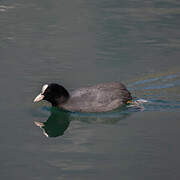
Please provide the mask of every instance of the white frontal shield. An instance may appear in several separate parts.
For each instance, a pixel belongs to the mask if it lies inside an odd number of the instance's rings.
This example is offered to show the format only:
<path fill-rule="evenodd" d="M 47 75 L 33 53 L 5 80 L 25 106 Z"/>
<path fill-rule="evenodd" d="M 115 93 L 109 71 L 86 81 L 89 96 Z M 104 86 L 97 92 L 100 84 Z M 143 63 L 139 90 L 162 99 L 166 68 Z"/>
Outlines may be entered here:
<path fill-rule="evenodd" d="M 38 102 L 42 100 L 44 97 L 43 93 L 44 93 L 48 86 L 48 84 L 46 84 L 42 87 L 42 91 L 34 100 L 34 102 Z"/>

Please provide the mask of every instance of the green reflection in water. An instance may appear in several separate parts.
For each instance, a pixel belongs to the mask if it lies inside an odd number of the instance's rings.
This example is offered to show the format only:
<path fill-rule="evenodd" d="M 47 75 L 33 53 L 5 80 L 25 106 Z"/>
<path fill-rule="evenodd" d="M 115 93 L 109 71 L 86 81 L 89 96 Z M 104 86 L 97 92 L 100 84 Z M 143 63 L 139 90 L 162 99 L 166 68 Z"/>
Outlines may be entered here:
<path fill-rule="evenodd" d="M 64 133 L 69 126 L 70 125 L 70 121 L 80 121 L 84 123 L 97 124 L 115 124 L 119 122 L 121 120 L 125 119 L 133 113 L 139 111 L 139 107 L 131 109 L 126 106 L 123 106 L 113 111 L 101 113 L 85 113 L 75 112 L 71 112 L 55 107 L 51 107 L 50 110 L 50 115 L 46 122 L 39 122 L 35 121 L 34 123 L 43 130 L 43 134 L 48 137 L 56 137 L 64 135 Z"/>
<path fill-rule="evenodd" d="M 53 107 L 50 110 L 51 113 L 49 117 L 46 122 L 36 122 L 35 120 L 35 124 L 42 129 L 44 134 L 48 137 L 54 137 L 61 136 L 63 135 L 65 131 L 68 127 L 70 123 L 69 116 L 70 115 L 68 111 L 60 110 L 59 108 Z"/>

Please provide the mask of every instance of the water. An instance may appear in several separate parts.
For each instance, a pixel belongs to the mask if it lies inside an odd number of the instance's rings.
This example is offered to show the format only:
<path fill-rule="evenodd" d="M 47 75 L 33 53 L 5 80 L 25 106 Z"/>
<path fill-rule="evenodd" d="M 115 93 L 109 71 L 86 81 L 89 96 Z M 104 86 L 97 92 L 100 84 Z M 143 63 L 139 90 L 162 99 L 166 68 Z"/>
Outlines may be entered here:
<path fill-rule="evenodd" d="M 53 1 L 43 0 L 35 1 L 13 0 L 0 0 L 0 80 L 1 88 L 0 105 L 1 109 L 0 134 L 1 147 L 0 152 L 0 178 L 4 180 L 18 179 L 37 180 L 48 179 L 64 180 L 75 179 L 79 180 L 106 179 L 118 179 L 175 180 L 180 178 L 179 166 L 180 162 L 179 155 L 180 147 L 179 138 L 180 83 L 179 62 L 180 52 L 180 25 L 179 21 L 180 15 L 180 2 L 175 0 L 132 1 L 102 0 Z M 33 104 L 33 100 L 43 84 L 51 82 L 60 83 L 70 90 L 80 87 L 111 81 L 120 81 L 126 84 L 134 97 L 138 100 L 144 99 L 148 101 L 143 103 L 138 107 L 131 106 L 123 107 L 111 112 L 95 114 L 71 113 L 59 112 L 50 108 L 48 103 Z M 37 122 L 45 122 L 45 129 L 43 134 L 42 124 Z"/>

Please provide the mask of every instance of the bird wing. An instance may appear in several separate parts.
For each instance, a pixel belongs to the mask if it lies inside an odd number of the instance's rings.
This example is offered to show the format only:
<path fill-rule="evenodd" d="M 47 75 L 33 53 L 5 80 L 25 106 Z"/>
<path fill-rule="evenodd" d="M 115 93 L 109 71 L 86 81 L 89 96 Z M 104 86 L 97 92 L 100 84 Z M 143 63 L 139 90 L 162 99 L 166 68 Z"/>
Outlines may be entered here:
<path fill-rule="evenodd" d="M 108 111 L 114 109 L 118 107 L 124 103 L 124 99 L 127 99 L 127 96 L 129 96 L 128 92 L 124 85 L 123 85 L 119 83 L 108 83 L 110 84 L 105 83 L 107 84 L 102 84 L 86 88 L 81 88 L 76 90 L 71 93 L 71 97 L 69 101 L 64 105 L 64 108 L 73 111 L 93 112 L 97 112 Z"/>

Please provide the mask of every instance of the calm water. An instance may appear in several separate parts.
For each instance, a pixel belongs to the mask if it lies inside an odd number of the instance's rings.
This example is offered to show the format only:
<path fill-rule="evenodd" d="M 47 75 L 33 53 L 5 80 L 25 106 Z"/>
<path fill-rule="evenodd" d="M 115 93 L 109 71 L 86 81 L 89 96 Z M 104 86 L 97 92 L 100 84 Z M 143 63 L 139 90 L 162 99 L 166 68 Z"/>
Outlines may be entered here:
<path fill-rule="evenodd" d="M 0 80 L 1 89 L 0 104 L 1 110 L 0 133 L 0 180 L 17 180 L 21 179 L 32 180 L 68 180 L 72 179 L 81 180 L 107 180 L 112 179 L 133 180 L 176 180 L 180 178 L 180 159 L 179 155 L 180 149 L 179 132 L 180 122 L 180 30 L 180 2 L 176 0 L 154 0 L 150 1 L 140 0 L 101 0 L 97 1 L 93 0 L 67 0 L 52 1 L 46 0 L 33 0 L 29 1 L 21 0 L 0 0 Z M 62 84 L 70 90 L 80 87 L 111 81 L 121 81 L 126 84 L 129 89 L 137 100 L 144 99 L 148 101 L 139 107 L 124 107 L 112 112 L 95 114 L 72 113 L 62 112 L 50 107 L 48 103 L 32 104 L 33 100 L 44 83 L 55 82 Z M 44 129 L 40 129 L 42 122 L 44 122 Z"/>

